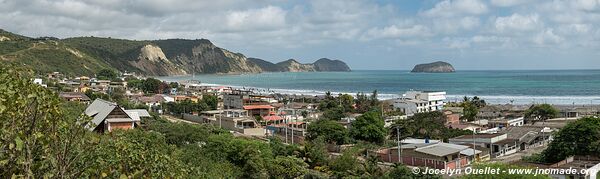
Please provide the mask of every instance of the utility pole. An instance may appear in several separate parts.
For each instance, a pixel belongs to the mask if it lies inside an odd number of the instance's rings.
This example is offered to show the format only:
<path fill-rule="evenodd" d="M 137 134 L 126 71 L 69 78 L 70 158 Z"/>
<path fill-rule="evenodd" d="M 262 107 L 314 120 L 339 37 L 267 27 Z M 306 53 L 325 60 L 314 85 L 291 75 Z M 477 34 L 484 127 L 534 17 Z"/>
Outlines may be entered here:
<path fill-rule="evenodd" d="M 292 124 L 291 139 L 292 146 L 294 143 L 294 130 L 293 125 L 294 127 L 294 121 Z M 294 115 L 296 115 L 296 111 L 294 109 Z"/>
<path fill-rule="evenodd" d="M 398 163 L 402 163 L 401 156 L 401 144 L 400 137 L 399 128 L 397 125 L 396 130 L 397 135 L 398 149 L 397 147 L 398 153 Z"/>

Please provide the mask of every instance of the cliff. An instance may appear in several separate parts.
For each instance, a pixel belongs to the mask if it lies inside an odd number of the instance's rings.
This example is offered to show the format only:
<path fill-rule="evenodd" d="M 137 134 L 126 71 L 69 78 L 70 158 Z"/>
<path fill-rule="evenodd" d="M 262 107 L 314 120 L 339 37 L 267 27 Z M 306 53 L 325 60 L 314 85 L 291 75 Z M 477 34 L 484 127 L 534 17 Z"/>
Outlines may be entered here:
<path fill-rule="evenodd" d="M 419 64 L 414 67 L 411 72 L 416 73 L 450 73 L 455 72 L 455 70 L 452 65 L 446 62 L 445 62 L 440 61 L 431 63 L 423 64 Z"/>
<path fill-rule="evenodd" d="M 313 63 L 309 63 L 305 64 L 299 62 L 294 59 L 290 59 L 285 61 L 274 64 L 268 61 L 256 58 L 248 58 L 248 61 L 255 64 L 265 71 L 268 72 L 306 72 L 337 71 L 350 71 L 350 68 L 343 62 L 339 60 L 331 60 L 326 58 L 322 58 L 318 60 Z"/>
<path fill-rule="evenodd" d="M 100 70 L 105 68 L 118 70 L 124 72 L 136 72 L 143 75 L 154 76 L 185 75 L 195 73 L 205 73 L 209 74 L 220 73 L 259 73 L 264 71 L 275 72 L 294 71 L 330 71 L 347 68 L 342 61 L 334 61 L 320 60 L 312 64 L 301 64 L 294 60 L 290 60 L 274 64 L 270 62 L 254 58 L 248 58 L 242 54 L 233 52 L 216 46 L 207 39 L 190 40 L 186 39 L 148 40 L 143 41 L 94 37 L 78 37 L 63 39 L 51 37 L 31 38 L 8 32 L 0 29 L 0 63 L 11 63 L 28 67 L 35 69 L 37 73 L 59 72 L 72 75 L 93 75 Z"/>

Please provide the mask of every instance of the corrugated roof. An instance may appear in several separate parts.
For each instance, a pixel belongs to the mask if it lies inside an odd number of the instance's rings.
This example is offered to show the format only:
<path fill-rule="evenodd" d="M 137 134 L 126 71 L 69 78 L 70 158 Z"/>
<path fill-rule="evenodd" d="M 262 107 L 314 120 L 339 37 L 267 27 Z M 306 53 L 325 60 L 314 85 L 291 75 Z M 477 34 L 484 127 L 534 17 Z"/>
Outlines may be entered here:
<path fill-rule="evenodd" d="M 94 126 L 89 126 L 88 130 L 94 130 L 94 128 L 101 124 L 112 111 L 119 106 L 115 103 L 103 100 L 99 98 L 95 100 L 85 109 L 84 114 L 93 118 L 91 122 L 95 124 Z M 128 120 L 132 121 L 132 118 Z M 130 115 L 126 113 L 128 116 Z"/>
<path fill-rule="evenodd" d="M 440 157 L 446 156 L 454 153 L 458 153 L 463 150 L 469 148 L 466 146 L 453 144 L 445 143 L 437 143 L 435 144 L 415 149 L 415 151 Z"/>
<path fill-rule="evenodd" d="M 273 109 L 274 107 L 270 105 L 245 105 L 247 106 L 243 106 L 244 110 L 262 109 Z"/>

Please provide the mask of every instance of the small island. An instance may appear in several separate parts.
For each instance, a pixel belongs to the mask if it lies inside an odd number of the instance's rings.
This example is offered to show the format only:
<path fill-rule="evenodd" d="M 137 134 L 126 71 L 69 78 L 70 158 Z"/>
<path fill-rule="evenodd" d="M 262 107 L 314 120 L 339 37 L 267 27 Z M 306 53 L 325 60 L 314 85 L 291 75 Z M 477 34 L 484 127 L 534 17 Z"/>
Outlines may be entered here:
<path fill-rule="evenodd" d="M 454 67 L 450 64 L 446 62 L 440 61 L 438 61 L 436 62 L 424 64 L 419 64 L 414 67 L 411 72 L 414 73 L 451 73 L 455 72 L 455 71 Z"/>

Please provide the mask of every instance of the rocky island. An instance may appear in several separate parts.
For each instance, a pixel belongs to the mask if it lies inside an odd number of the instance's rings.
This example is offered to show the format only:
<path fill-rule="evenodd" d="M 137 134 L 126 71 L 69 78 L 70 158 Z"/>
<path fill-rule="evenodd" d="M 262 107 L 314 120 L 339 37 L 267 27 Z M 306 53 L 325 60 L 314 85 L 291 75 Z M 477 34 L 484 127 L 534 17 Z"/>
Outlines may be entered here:
<path fill-rule="evenodd" d="M 436 62 L 424 64 L 419 64 L 414 67 L 411 72 L 414 73 L 451 73 L 455 72 L 455 70 L 452 65 L 446 62 L 440 61 L 438 61 Z"/>

